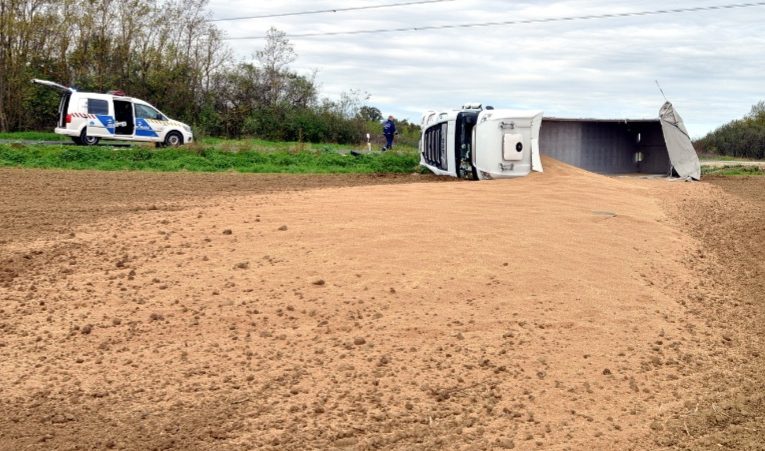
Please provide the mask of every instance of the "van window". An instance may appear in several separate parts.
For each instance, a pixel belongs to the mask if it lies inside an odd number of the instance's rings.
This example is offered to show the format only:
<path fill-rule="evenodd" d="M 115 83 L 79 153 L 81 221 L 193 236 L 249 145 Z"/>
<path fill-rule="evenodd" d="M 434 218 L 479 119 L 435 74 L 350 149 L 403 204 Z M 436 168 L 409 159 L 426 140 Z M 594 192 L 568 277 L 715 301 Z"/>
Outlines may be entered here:
<path fill-rule="evenodd" d="M 165 118 L 158 111 L 153 108 L 146 105 L 139 104 L 135 104 L 135 116 L 139 118 L 143 118 L 163 120 Z"/>
<path fill-rule="evenodd" d="M 109 113 L 108 101 L 104 100 L 94 99 L 88 99 L 87 104 L 88 114 L 103 115 L 108 115 Z"/>

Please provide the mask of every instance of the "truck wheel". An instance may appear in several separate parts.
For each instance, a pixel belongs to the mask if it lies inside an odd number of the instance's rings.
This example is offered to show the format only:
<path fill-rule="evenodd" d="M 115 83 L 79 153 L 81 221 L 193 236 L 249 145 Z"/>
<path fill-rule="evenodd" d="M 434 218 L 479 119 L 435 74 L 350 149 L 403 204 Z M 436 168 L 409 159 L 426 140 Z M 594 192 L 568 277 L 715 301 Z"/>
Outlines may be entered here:
<path fill-rule="evenodd" d="M 91 146 L 95 145 L 99 143 L 100 139 L 99 137 L 89 136 L 87 134 L 87 128 L 84 128 L 79 138 L 79 144 L 82 145 Z"/>
<path fill-rule="evenodd" d="M 75 137 L 71 137 L 72 141 L 77 145 L 83 145 L 83 144 L 79 136 Z"/>
<path fill-rule="evenodd" d="M 177 147 L 183 144 L 183 138 L 180 133 L 174 131 L 168 133 L 164 141 L 165 146 L 170 147 Z"/>

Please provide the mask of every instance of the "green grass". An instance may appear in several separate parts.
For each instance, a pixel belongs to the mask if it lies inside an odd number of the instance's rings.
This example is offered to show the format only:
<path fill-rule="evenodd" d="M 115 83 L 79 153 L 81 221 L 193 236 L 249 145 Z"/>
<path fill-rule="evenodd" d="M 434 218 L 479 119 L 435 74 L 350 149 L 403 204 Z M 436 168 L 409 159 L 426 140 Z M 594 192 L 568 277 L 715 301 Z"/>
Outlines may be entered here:
<path fill-rule="evenodd" d="M 746 165 L 737 165 L 733 164 L 730 165 L 715 167 L 702 166 L 702 175 L 708 176 L 712 175 L 721 176 L 761 176 L 765 175 L 765 171 L 762 167 Z"/>
<path fill-rule="evenodd" d="M 320 144 L 295 142 L 277 142 L 248 138 L 235 140 L 215 137 L 202 137 L 190 147 L 197 149 L 200 148 L 234 153 L 251 151 L 264 152 L 284 151 L 288 152 L 317 151 L 330 151 L 343 153 L 347 153 L 351 150 L 356 149 L 360 149 L 365 146 L 356 146 L 324 143 Z"/>
<path fill-rule="evenodd" d="M 256 140 L 239 140 L 235 141 L 207 139 L 200 143 L 178 148 L 158 149 L 145 145 L 122 148 L 106 146 L 87 147 L 70 145 L 0 144 L 0 166 L 7 167 L 77 169 L 214 172 L 227 171 L 262 173 L 410 173 L 418 170 L 419 157 L 415 149 L 401 149 L 383 154 L 376 152 L 367 155 L 355 156 L 344 154 L 352 147 L 326 144 L 284 143 L 273 143 Z"/>
<path fill-rule="evenodd" d="M 70 138 L 66 136 L 58 135 L 52 132 L 27 131 L 23 132 L 10 132 L 0 133 L 0 139 L 5 140 L 25 140 L 48 141 L 68 141 Z"/>

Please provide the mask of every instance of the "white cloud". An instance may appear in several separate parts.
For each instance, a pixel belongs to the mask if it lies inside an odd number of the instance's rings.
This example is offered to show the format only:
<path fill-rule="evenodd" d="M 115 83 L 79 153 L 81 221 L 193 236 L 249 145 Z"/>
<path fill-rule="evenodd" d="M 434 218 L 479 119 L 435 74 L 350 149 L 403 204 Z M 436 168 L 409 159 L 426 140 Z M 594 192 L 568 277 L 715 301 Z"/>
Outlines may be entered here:
<path fill-rule="evenodd" d="M 291 39 L 300 58 L 291 67 L 306 74 L 317 68 L 323 95 L 336 96 L 353 88 L 371 93 L 370 102 L 385 112 L 418 122 L 420 111 L 457 107 L 466 102 L 480 102 L 498 107 L 540 109 L 550 116 L 618 118 L 656 117 L 663 100 L 653 81 L 657 79 L 683 116 L 692 135 L 699 136 L 728 121 L 743 116 L 755 102 L 765 99 L 765 57 L 765 35 L 761 32 L 765 17 L 765 7 L 746 8 L 681 14 L 412 32 L 351 35 Z M 600 0 L 552 1 L 458 0 L 427 5 L 217 23 L 230 36 L 262 36 L 271 25 L 289 34 L 363 30 L 604 14 L 725 4 L 725 0 L 681 1 L 671 3 L 652 0 L 625 4 Z M 395 3 L 399 0 L 344 1 L 330 0 L 313 1 L 253 2 L 248 0 L 209 0 L 215 18 Z M 263 40 L 233 40 L 228 43 L 241 58 L 250 58 L 263 44 Z"/>

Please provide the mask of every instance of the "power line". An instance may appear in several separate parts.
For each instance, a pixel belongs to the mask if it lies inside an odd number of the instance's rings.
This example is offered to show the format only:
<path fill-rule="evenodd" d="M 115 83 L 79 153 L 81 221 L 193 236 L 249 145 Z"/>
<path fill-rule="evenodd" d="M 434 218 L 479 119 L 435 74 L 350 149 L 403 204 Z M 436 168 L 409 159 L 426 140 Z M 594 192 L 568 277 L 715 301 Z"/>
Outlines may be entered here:
<path fill-rule="evenodd" d="M 419 1 L 413 1 L 397 3 L 372 5 L 357 7 L 352 7 L 318 10 L 314 10 L 295 12 L 246 16 L 232 17 L 228 18 L 212 19 L 208 22 L 234 21 L 241 20 L 282 17 L 304 15 L 309 15 L 327 13 L 333 13 L 351 11 L 375 9 L 406 6 L 457 1 L 455 0 L 423 0 Z"/>
<path fill-rule="evenodd" d="M 743 3 L 672 9 L 632 12 L 591 15 L 544 18 L 462 24 L 452 24 L 412 27 L 366 30 L 328 32 L 318 33 L 287 34 L 287 38 L 298 38 L 366 34 L 403 32 L 482 27 L 520 25 L 585 20 L 593 20 L 673 14 L 720 10 L 765 6 L 765 2 L 755 2 L 753 3 Z M 224 40 L 248 40 L 265 39 L 267 36 L 247 36 L 243 37 L 229 37 Z"/>

